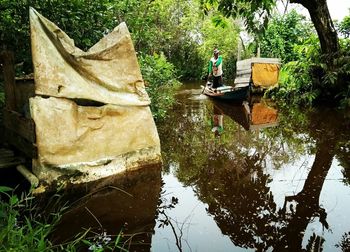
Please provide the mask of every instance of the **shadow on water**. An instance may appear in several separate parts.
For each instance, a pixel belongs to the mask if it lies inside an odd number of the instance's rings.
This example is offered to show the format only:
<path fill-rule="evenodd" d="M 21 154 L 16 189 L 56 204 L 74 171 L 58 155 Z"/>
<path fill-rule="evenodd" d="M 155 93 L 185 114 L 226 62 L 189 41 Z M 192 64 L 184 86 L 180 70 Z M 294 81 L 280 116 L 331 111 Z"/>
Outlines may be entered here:
<path fill-rule="evenodd" d="M 122 245 L 129 251 L 150 251 L 152 234 L 154 233 L 156 215 L 158 202 L 162 183 L 161 180 L 161 166 L 148 166 L 138 170 L 129 172 L 97 181 L 67 189 L 64 193 L 65 197 L 64 201 L 68 200 L 70 203 L 69 209 L 64 215 L 58 227 L 53 234 L 54 243 L 63 243 L 70 240 L 78 234 L 89 230 L 89 235 L 100 237 L 102 239 L 111 236 L 115 238 L 121 230 L 123 233 Z"/>

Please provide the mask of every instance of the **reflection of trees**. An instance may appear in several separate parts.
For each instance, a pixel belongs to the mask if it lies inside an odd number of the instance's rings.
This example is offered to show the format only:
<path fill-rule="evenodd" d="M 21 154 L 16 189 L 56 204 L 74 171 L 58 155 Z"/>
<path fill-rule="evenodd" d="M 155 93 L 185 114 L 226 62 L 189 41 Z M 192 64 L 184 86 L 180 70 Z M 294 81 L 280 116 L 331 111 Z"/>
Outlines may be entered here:
<path fill-rule="evenodd" d="M 208 204 L 208 211 L 214 218 L 223 233 L 228 236 L 236 246 L 247 248 L 254 248 L 259 252 L 273 247 L 275 251 L 301 251 L 305 231 L 311 219 L 317 218 L 324 228 L 328 228 L 325 211 L 319 204 L 320 194 L 334 156 L 337 156 L 340 162 L 345 162 L 348 150 L 346 146 L 350 139 L 346 123 L 340 116 L 332 111 L 323 111 L 322 118 L 319 112 L 302 113 L 297 111 L 290 111 L 280 118 L 280 127 L 267 129 L 262 132 L 246 132 L 236 124 L 224 119 L 224 134 L 218 139 L 211 135 L 210 128 L 206 124 L 211 112 L 210 106 L 201 111 L 201 119 L 194 117 L 187 118 L 182 106 L 178 106 L 180 113 L 176 114 L 174 118 L 171 130 L 164 128 L 167 139 L 172 139 L 171 146 L 163 145 L 162 147 L 165 152 L 166 162 L 173 162 L 178 164 L 177 177 L 187 185 L 193 185 L 200 200 Z M 285 200 L 285 206 L 281 209 L 277 208 L 268 186 L 271 177 L 264 172 L 266 158 L 269 157 L 274 165 L 278 167 L 295 159 L 307 152 L 316 156 L 303 188 L 298 194 L 287 196 Z M 309 238 L 307 247 L 318 247 L 322 250 L 323 238 L 313 235 Z M 192 116 L 198 108 L 198 104 L 185 104 L 186 109 L 190 109 Z"/>
<path fill-rule="evenodd" d="M 347 129 L 343 132 L 339 132 L 344 136 L 339 138 L 343 139 L 339 141 L 337 145 L 337 152 L 336 156 L 339 162 L 343 168 L 342 172 L 344 176 L 343 182 L 348 185 L 350 185 L 350 143 L 349 139 L 350 129 L 350 124 L 349 124 Z"/>
<path fill-rule="evenodd" d="M 297 154 L 305 152 L 305 149 L 299 148 L 288 150 L 284 139 L 279 136 L 274 138 L 273 130 L 269 129 L 265 129 L 263 131 L 247 131 L 241 126 L 228 117 L 224 116 L 224 129 L 223 133 L 218 139 L 211 131 L 210 122 L 213 111 L 213 104 L 209 101 L 194 101 L 185 98 L 173 108 L 173 113 L 166 124 L 159 125 L 158 129 L 160 134 L 164 161 L 166 168 L 170 164 L 175 163 L 181 166 L 176 172 L 178 177 L 186 184 L 190 184 L 196 180 L 196 176 L 206 166 L 207 159 L 213 159 L 222 162 L 216 157 L 228 156 L 232 160 L 243 159 L 249 152 L 259 153 L 260 161 L 263 162 L 268 158 L 274 163 L 275 167 L 279 167 L 283 164 L 289 162 L 291 158 L 295 158 Z M 296 155 L 287 155 L 286 152 L 291 152 L 296 151 Z M 309 139 L 303 139 L 295 143 L 306 142 Z M 295 138 L 291 137 L 292 141 Z"/>
<path fill-rule="evenodd" d="M 277 219 L 277 215 L 269 214 L 265 213 L 275 213 L 276 206 L 266 184 L 268 184 L 269 176 L 263 173 L 260 165 L 256 161 L 255 156 L 246 158 L 245 177 L 242 173 L 234 172 L 236 167 L 227 167 L 222 173 L 219 169 L 213 176 L 206 179 L 201 179 L 197 185 L 199 197 L 208 204 L 208 212 L 212 214 L 219 227 L 225 235 L 228 235 L 236 246 L 253 248 L 266 247 L 270 237 L 276 232 L 274 225 L 264 225 L 268 223 L 276 223 Z M 217 181 L 221 181 L 224 183 L 219 185 Z M 259 241 L 255 238 L 260 236 Z M 210 195 L 208 198 L 207 193 Z"/>
<path fill-rule="evenodd" d="M 288 220 L 285 231 L 280 239 L 274 247 L 276 251 L 283 251 L 283 249 L 287 248 L 292 251 L 301 251 L 304 233 L 312 217 L 318 217 L 322 226 L 328 229 L 328 224 L 326 220 L 327 214 L 323 208 L 319 206 L 319 200 L 322 188 L 328 172 L 331 166 L 332 160 L 334 156 L 334 137 L 332 140 L 322 137 L 321 139 L 317 139 L 316 146 L 316 152 L 315 159 L 302 190 L 296 195 L 286 197 L 284 206 L 281 212 L 285 217 Z M 286 213 L 286 207 L 288 202 L 296 202 L 296 207 L 291 207 L 291 213 Z M 314 242 L 312 236 L 309 241 Z"/>
<path fill-rule="evenodd" d="M 335 246 L 341 248 L 343 252 L 347 252 L 350 251 L 350 232 L 349 232 L 347 233 L 346 233 L 342 236 L 341 241 Z"/>
<path fill-rule="evenodd" d="M 304 130 L 316 141 L 315 159 L 302 190 L 297 195 L 291 196 L 287 196 L 285 200 L 285 205 L 282 211 L 288 219 L 288 224 L 285 232 L 282 238 L 275 247 L 276 251 L 283 251 L 282 248 L 288 248 L 293 251 L 300 251 L 304 232 L 312 217 L 318 217 L 323 227 L 328 229 L 328 224 L 326 220 L 327 215 L 326 210 L 319 206 L 319 200 L 321 191 L 334 157 L 339 150 L 344 140 L 344 134 L 348 134 L 346 130 L 346 122 L 337 114 L 332 111 L 324 111 L 322 118 L 316 113 L 309 114 L 309 120 L 308 129 Z M 289 214 L 286 214 L 286 206 L 288 201 L 294 201 L 296 205 Z M 313 236 L 309 238 L 309 243 L 322 244 L 322 238 Z"/>
<path fill-rule="evenodd" d="M 178 198 L 172 196 L 170 200 L 168 200 L 165 196 L 166 191 L 162 190 L 158 203 L 157 212 L 157 220 L 160 224 L 159 223 L 158 228 L 160 227 L 165 228 L 163 227 L 169 226 L 175 239 L 175 243 L 178 250 L 181 252 L 183 251 L 183 240 L 188 245 L 186 240 L 183 238 L 183 234 L 185 222 L 179 223 L 174 219 L 169 216 L 168 210 L 174 209 L 178 202 Z"/>

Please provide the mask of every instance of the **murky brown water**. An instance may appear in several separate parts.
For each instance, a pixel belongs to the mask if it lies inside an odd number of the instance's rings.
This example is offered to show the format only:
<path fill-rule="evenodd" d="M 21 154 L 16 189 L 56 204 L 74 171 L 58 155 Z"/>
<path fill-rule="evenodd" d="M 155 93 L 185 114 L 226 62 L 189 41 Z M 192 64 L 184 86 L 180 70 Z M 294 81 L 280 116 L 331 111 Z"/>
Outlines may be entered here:
<path fill-rule="evenodd" d="M 296 251 L 313 247 L 317 251 L 350 251 L 350 221 L 350 132 L 349 117 L 330 109 L 299 111 L 278 109 L 268 102 L 255 100 L 254 104 L 239 106 L 215 103 L 202 95 L 199 84 L 185 86 L 179 93 L 177 103 L 166 121 L 158 124 L 164 162 L 163 168 L 149 167 L 126 175 L 95 183 L 85 187 L 82 193 L 90 193 L 75 204 L 73 209 L 65 216 L 57 234 L 57 239 L 63 240 L 73 236 L 76 232 L 92 226 L 100 233 L 102 228 L 109 234 L 117 234 L 122 226 L 131 251 Z"/>

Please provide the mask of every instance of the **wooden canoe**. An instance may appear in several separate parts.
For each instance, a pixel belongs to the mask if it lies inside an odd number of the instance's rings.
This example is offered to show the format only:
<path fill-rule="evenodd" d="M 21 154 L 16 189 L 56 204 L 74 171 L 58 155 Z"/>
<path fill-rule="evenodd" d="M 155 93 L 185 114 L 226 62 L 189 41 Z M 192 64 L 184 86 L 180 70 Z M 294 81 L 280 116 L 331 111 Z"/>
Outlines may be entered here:
<path fill-rule="evenodd" d="M 228 86 L 224 86 L 216 88 L 211 88 L 211 86 L 207 84 L 204 88 L 203 93 L 208 96 L 215 99 L 227 101 L 237 102 L 241 102 L 247 99 L 249 95 L 250 88 L 250 84 L 244 85 Z"/>

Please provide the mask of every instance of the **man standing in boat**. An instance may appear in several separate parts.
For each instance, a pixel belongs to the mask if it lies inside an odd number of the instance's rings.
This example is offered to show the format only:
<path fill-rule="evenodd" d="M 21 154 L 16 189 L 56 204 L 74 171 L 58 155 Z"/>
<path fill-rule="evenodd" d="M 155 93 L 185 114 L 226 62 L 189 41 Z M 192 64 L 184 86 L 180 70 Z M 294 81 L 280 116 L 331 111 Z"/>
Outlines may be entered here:
<path fill-rule="evenodd" d="M 209 75 L 209 79 L 212 75 L 213 77 L 213 81 L 212 88 L 216 88 L 222 86 L 222 76 L 223 72 L 222 67 L 222 58 L 221 54 L 219 57 L 219 50 L 216 48 L 215 48 L 213 53 L 214 53 L 213 57 L 210 59 L 209 64 L 209 69 L 208 67 Z"/>

